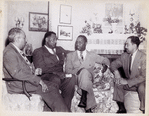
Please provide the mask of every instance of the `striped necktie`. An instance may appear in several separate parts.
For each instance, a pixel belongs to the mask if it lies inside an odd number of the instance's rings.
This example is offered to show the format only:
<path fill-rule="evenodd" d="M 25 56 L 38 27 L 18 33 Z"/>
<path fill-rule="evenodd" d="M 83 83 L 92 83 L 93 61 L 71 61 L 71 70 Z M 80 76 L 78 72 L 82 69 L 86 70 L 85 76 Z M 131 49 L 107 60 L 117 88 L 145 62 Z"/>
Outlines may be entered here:
<path fill-rule="evenodd" d="M 30 68 L 33 74 L 35 72 L 33 71 L 34 69 L 30 62 L 27 58 L 25 54 L 22 52 L 20 52 L 21 55 L 27 64 Z"/>
<path fill-rule="evenodd" d="M 83 51 L 80 51 L 80 55 L 81 61 L 82 63 L 84 59 L 83 56 Z"/>
<path fill-rule="evenodd" d="M 55 50 L 53 48 L 52 50 L 54 55 L 56 56 L 57 60 L 59 60 L 59 57 L 57 55 Z"/>

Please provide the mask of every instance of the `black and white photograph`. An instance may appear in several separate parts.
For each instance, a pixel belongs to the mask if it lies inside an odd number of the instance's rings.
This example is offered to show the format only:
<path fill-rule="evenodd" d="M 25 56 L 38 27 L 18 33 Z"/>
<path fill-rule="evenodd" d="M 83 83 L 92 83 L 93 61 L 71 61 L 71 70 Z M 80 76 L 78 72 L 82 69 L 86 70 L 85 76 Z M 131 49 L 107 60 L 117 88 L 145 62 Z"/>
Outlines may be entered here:
<path fill-rule="evenodd" d="M 0 22 L 1 60 L 1 79 L 0 84 L 1 88 L 1 116 L 14 115 L 23 116 L 34 115 L 38 116 L 61 115 L 78 115 L 82 116 L 87 115 L 138 115 L 149 116 L 149 76 L 148 33 L 149 29 L 148 24 L 149 9 L 147 0 L 60 0 L 38 1 L 35 0 L 27 1 L 4 0 L 0 2 Z"/>

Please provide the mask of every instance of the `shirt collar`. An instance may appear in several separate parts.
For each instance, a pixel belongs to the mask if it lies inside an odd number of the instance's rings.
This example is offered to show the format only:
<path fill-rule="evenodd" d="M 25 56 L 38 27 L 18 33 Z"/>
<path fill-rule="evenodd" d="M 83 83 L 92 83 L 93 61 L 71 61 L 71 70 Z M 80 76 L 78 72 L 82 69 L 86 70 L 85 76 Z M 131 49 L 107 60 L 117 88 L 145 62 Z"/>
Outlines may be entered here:
<path fill-rule="evenodd" d="M 132 55 L 132 57 L 135 57 L 138 50 L 138 48 Z"/>
<path fill-rule="evenodd" d="M 83 52 L 82 50 L 82 54 L 85 59 L 87 52 L 87 50 L 84 50 Z M 81 51 L 77 50 L 77 53 L 80 58 L 80 52 Z"/>
<path fill-rule="evenodd" d="M 23 53 L 24 52 L 20 50 L 15 44 L 11 43 L 16 49 L 19 53 Z"/>
<path fill-rule="evenodd" d="M 54 50 L 55 52 L 55 47 L 53 50 L 45 45 L 44 45 L 48 51 L 52 54 L 54 54 L 53 51 Z"/>

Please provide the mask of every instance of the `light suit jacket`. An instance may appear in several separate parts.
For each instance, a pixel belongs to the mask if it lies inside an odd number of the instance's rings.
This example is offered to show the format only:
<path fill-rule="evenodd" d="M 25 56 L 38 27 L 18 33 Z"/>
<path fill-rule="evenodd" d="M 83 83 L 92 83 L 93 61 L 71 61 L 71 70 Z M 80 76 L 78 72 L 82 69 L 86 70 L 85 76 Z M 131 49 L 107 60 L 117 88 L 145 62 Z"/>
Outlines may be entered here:
<path fill-rule="evenodd" d="M 3 67 L 4 77 L 7 78 L 15 78 L 21 80 L 26 80 L 34 84 L 36 85 L 29 84 L 31 83 L 26 83 L 26 88 L 28 92 L 34 92 L 36 91 L 39 84 L 40 78 L 40 77 L 33 75 L 33 74 L 30 68 L 20 54 L 12 44 L 11 43 L 4 49 L 3 54 Z M 22 84 L 22 82 L 14 81 L 10 81 L 12 82 L 6 82 L 7 90 L 10 93 L 23 93 Z"/>
<path fill-rule="evenodd" d="M 125 74 L 126 75 L 129 87 L 133 87 L 132 86 L 140 83 L 145 81 L 146 75 L 146 54 L 138 50 L 135 57 L 132 65 L 131 74 L 129 74 L 129 62 L 130 54 L 126 53 L 124 53 L 120 56 L 121 57 L 117 59 L 111 63 L 111 67 L 110 65 L 112 71 L 113 71 L 119 68 L 119 67 L 123 67 Z"/>
<path fill-rule="evenodd" d="M 65 67 L 66 73 L 75 74 L 82 68 L 91 69 L 93 68 L 96 62 L 99 63 L 104 64 L 109 66 L 110 64 L 110 63 L 109 59 L 106 58 L 96 54 L 93 52 L 91 52 L 87 51 L 86 57 L 83 62 L 82 64 L 79 60 L 79 58 L 77 52 L 78 51 L 73 51 L 75 52 L 72 52 L 68 54 L 67 53 L 66 61 L 66 65 Z"/>

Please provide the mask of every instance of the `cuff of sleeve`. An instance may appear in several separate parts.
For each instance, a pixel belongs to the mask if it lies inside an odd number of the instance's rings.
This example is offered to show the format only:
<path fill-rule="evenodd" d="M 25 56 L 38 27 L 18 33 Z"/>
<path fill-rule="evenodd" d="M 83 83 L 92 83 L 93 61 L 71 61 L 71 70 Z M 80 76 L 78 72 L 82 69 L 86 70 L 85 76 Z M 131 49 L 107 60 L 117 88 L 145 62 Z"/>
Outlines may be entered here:
<path fill-rule="evenodd" d="M 35 85 L 36 83 L 38 86 L 41 79 L 39 76 L 34 76 L 34 81 L 33 81 Z"/>
<path fill-rule="evenodd" d="M 134 85 L 130 82 L 132 81 L 127 80 L 128 86 L 131 87 Z"/>

